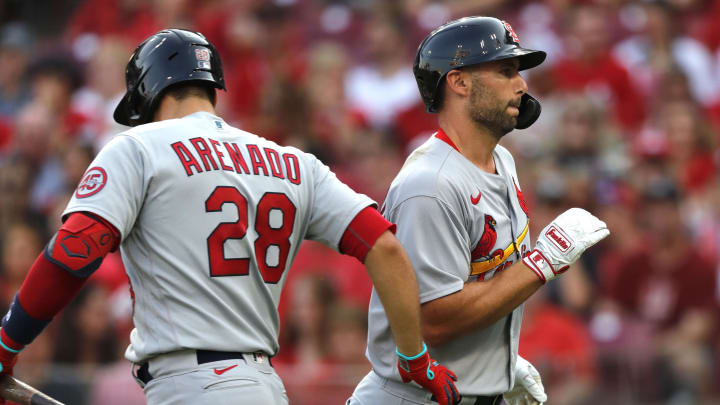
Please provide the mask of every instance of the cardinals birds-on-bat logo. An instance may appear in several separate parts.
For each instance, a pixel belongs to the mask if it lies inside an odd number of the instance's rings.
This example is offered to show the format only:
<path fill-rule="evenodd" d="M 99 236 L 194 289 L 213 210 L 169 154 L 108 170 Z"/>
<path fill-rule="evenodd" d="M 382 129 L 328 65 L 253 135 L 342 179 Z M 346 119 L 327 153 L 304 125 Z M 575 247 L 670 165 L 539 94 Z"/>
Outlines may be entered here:
<path fill-rule="evenodd" d="M 477 245 L 471 254 L 471 260 L 475 261 L 480 259 L 489 257 L 493 258 L 498 256 L 503 257 L 503 249 L 497 249 L 491 253 L 492 248 L 495 246 L 497 239 L 496 224 L 497 226 L 496 220 L 491 216 L 486 214 L 484 222 L 484 230 Z"/>

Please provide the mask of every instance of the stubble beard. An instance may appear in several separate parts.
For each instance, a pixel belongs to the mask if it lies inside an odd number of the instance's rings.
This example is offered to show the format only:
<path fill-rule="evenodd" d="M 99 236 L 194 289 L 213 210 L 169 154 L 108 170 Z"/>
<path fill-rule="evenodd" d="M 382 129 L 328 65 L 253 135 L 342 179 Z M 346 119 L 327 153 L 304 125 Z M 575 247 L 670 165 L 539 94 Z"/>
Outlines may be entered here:
<path fill-rule="evenodd" d="M 510 115 L 507 111 L 508 103 L 503 103 L 482 84 L 479 79 L 474 78 L 472 88 L 469 106 L 469 113 L 472 120 L 478 127 L 486 129 L 499 140 L 503 136 L 512 131 L 517 123 L 517 117 Z"/>

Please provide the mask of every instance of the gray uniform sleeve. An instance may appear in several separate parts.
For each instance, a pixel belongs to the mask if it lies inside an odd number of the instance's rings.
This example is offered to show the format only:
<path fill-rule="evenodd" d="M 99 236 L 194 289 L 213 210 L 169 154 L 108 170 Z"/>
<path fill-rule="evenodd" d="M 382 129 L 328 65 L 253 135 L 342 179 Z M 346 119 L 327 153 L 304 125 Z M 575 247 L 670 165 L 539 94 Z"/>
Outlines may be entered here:
<path fill-rule="evenodd" d="M 416 196 L 405 200 L 388 213 L 388 219 L 397 225 L 396 237 L 400 240 L 408 254 L 416 273 L 420 294 L 420 302 L 424 303 L 445 296 L 462 289 L 468 274 L 470 259 L 468 245 L 468 235 L 460 220 L 450 207 L 436 198 L 427 196 Z"/>
<path fill-rule="evenodd" d="M 310 157 L 313 164 L 314 189 L 312 191 L 312 210 L 310 214 L 310 221 L 306 238 L 321 242 L 337 251 L 341 237 L 354 217 L 363 209 L 376 203 L 366 195 L 357 193 L 338 179 L 334 173 L 314 156 L 305 154 Z"/>
<path fill-rule="evenodd" d="M 143 149 L 137 141 L 128 136 L 117 136 L 102 149 L 90 165 L 80 184 L 63 213 L 63 217 L 73 212 L 86 211 L 99 215 L 117 228 L 124 240 L 130 232 L 142 206 L 147 185 L 145 177 L 147 161 L 147 157 Z M 93 176 L 97 176 L 97 183 L 91 187 L 98 187 L 97 192 L 89 193 L 84 191 L 87 186 L 87 179 Z"/>

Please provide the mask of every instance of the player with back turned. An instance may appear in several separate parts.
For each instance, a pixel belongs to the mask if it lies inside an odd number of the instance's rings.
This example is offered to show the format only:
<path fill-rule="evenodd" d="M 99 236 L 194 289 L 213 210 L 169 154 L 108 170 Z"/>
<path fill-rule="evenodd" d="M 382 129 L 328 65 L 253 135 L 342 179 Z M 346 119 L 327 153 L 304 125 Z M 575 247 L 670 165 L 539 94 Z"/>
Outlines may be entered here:
<path fill-rule="evenodd" d="M 606 224 L 580 208 L 573 208 L 560 215 L 540 232 L 532 249 L 529 232 L 529 213 L 522 194 L 513 158 L 498 142 L 508 132 L 529 127 L 540 115 L 540 103 L 527 93 L 527 84 L 518 72 L 539 65 L 546 57 L 545 52 L 521 48 L 518 37 L 508 23 L 491 17 L 467 17 L 447 23 L 428 35 L 420 45 L 414 63 L 414 73 L 428 112 L 438 112 L 439 129 L 429 140 L 412 152 L 390 187 L 383 209 L 386 218 L 397 225 L 397 237 L 405 247 L 415 270 L 420 290 L 423 331 L 432 356 L 459 373 L 457 385 L 463 398 L 461 404 L 496 405 L 504 398 L 508 404 L 537 404 L 547 400 L 539 375 L 530 363 L 518 356 L 518 342 L 524 301 L 547 282 L 561 275 L 588 248 L 609 234 Z M 431 395 L 413 384 L 402 384 L 408 380 L 390 359 L 395 352 L 386 311 L 380 303 L 378 291 L 373 291 L 370 306 L 367 356 L 374 367 L 358 386 L 347 404 L 431 404 Z"/>
<path fill-rule="evenodd" d="M 127 92 L 114 113 L 115 121 L 133 127 L 117 136 L 102 149 L 85 174 L 63 214 L 64 223 L 35 262 L 0 327 L 0 372 L 11 373 L 18 352 L 33 340 L 78 291 L 108 253 L 120 248 L 133 293 L 134 325 L 125 357 L 135 365 L 135 375 L 150 404 L 286 404 L 288 400 L 282 382 L 272 367 L 271 358 L 278 350 L 278 300 L 289 269 L 303 239 L 317 240 L 363 261 L 390 317 L 400 361 L 408 370 L 406 377 L 427 388 L 447 405 L 459 400 L 453 381 L 456 376 L 430 358 L 421 340 L 417 284 L 406 253 L 393 235 L 394 227 L 376 211 L 374 201 L 351 190 L 313 156 L 231 127 L 215 114 L 216 89 L 225 89 L 220 59 L 213 45 L 196 32 L 174 29 L 157 32 L 138 46 L 127 65 Z"/>

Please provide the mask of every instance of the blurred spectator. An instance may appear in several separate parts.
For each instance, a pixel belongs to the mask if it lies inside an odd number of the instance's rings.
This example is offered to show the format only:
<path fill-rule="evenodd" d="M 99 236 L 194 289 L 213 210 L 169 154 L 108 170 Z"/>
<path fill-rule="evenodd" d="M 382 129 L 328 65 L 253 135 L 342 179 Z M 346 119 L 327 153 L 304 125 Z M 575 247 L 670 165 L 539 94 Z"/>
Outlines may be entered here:
<path fill-rule="evenodd" d="M 30 97 L 30 93 L 23 76 L 28 57 L 32 49 L 32 41 L 30 35 L 25 26 L 19 23 L 12 23 L 4 27 L 0 33 L 0 69 L 3 73 L 0 77 L 0 116 L 2 119 L 11 118 Z"/>
<path fill-rule="evenodd" d="M 670 4 L 663 2 L 644 2 L 646 3 L 628 5 L 628 14 L 634 15 L 632 28 L 637 30 L 638 34 L 623 41 L 614 47 L 613 52 L 616 59 L 626 68 L 637 87 L 642 90 L 643 95 L 652 99 L 659 96 L 662 88 L 660 81 L 662 75 L 677 66 L 689 80 L 690 87 L 694 99 L 704 105 L 709 105 L 717 99 L 719 81 L 713 70 L 713 61 L 709 50 L 700 42 L 679 32 L 681 27 L 673 18 L 673 10 Z"/>
<path fill-rule="evenodd" d="M 564 20 L 568 27 L 567 38 L 568 43 L 566 56 L 554 64 L 551 72 L 552 90 L 570 93 L 583 93 L 601 103 L 608 103 L 613 107 L 614 119 L 623 129 L 630 131 L 637 128 L 642 124 L 645 114 L 645 106 L 640 95 L 634 86 L 627 71 L 610 52 L 610 35 L 612 31 L 609 27 L 609 18 L 607 12 L 602 6 L 588 5 L 581 5 L 570 10 Z"/>
<path fill-rule="evenodd" d="M 403 35 L 407 26 L 407 22 L 390 3 L 382 3 L 387 7 L 377 9 L 367 17 L 363 33 L 366 63 L 353 68 L 348 73 L 345 84 L 348 103 L 366 116 L 372 126 L 381 129 L 388 127 L 396 114 L 414 105 L 419 99 L 417 87 L 410 68 L 412 59 Z"/>
<path fill-rule="evenodd" d="M 637 139 L 634 146 L 639 155 L 651 159 L 666 160 L 671 171 L 671 175 L 682 190 L 689 194 L 696 193 L 709 185 L 717 175 L 717 164 L 715 160 L 716 138 L 709 125 L 702 115 L 700 110 L 689 101 L 668 99 L 658 104 L 657 109 L 653 115 L 654 120 L 641 134 Z"/>
<path fill-rule="evenodd" d="M 367 336 L 367 311 L 338 301 L 331 309 L 328 316 L 327 358 L 319 372 L 312 375 L 298 374 L 302 369 L 294 369 L 294 377 L 290 377 L 290 382 L 284 379 L 293 405 L 313 405 L 318 403 L 318 398 L 322 398 L 324 404 L 343 404 L 352 393 L 352 388 L 370 371 L 370 365 L 364 356 Z M 292 386 L 300 382 L 302 386 Z"/>
<path fill-rule="evenodd" d="M 46 214 L 53 203 L 54 196 L 63 191 L 65 185 L 61 167 L 60 153 L 64 144 L 60 142 L 61 137 L 58 118 L 43 104 L 34 102 L 24 106 L 17 119 L 13 145 L 11 151 L 16 159 L 21 159 L 28 164 L 32 177 L 28 205 L 36 212 Z"/>
<path fill-rule="evenodd" d="M 58 341 L 54 355 L 54 361 L 65 365 L 74 364 L 82 367 L 81 371 L 92 373 L 97 365 L 109 364 L 115 361 L 120 351 L 117 345 L 118 341 L 113 324 L 107 315 L 110 311 L 108 307 L 109 302 L 107 290 L 96 284 L 88 283 L 68 307 L 63 311 L 58 328 Z"/>
<path fill-rule="evenodd" d="M 267 47 L 267 28 L 263 26 L 246 3 L 244 7 L 233 8 L 228 14 L 225 23 L 224 40 L 217 45 L 227 50 L 222 54 L 227 89 L 242 89 L 242 91 L 231 91 L 228 96 L 223 92 L 219 92 L 219 97 L 228 97 L 229 105 L 222 113 L 229 113 L 232 121 L 239 121 L 240 127 L 252 131 L 253 121 L 258 113 L 263 86 L 270 76 L 270 69 L 265 54 Z"/>
<path fill-rule="evenodd" d="M 34 262 L 38 254 L 43 249 L 43 242 L 42 237 L 36 230 L 24 223 L 16 223 L 8 228 L 3 238 L 2 245 L 2 285 L 0 303 L 3 311 L 6 311 L 26 276 L 28 271 Z"/>
<path fill-rule="evenodd" d="M 525 358 L 538 368 L 549 398 L 552 398 L 552 403 L 557 405 L 586 404 L 594 394 L 596 373 L 595 356 L 593 344 L 587 325 L 582 320 L 563 309 L 547 301 L 544 290 L 540 290 L 526 302 L 523 315 L 523 326 L 520 339 L 519 354 Z"/>
<path fill-rule="evenodd" d="M 98 36 L 121 34 L 131 43 L 139 43 L 155 32 L 163 28 L 184 28 L 189 26 L 187 5 L 188 1 L 184 0 L 154 0 L 150 1 L 130 0 L 89 0 L 80 3 L 71 20 L 68 29 L 69 36 L 73 39 L 84 36 L 91 35 L 90 42 L 94 42 Z M 89 37 L 85 37 L 86 42 Z"/>
<path fill-rule="evenodd" d="M 282 349 L 279 354 L 273 361 L 278 373 L 283 380 L 288 396 L 298 403 L 311 404 L 316 398 L 318 386 L 327 378 L 328 370 L 329 315 L 333 307 L 337 306 L 337 298 L 335 289 L 330 279 L 320 274 L 309 274 L 295 282 L 289 297 L 291 304 L 288 315 L 281 331 L 281 345 Z"/>
<path fill-rule="evenodd" d="M 310 274 L 296 282 L 290 296 L 291 303 L 284 333 L 286 341 L 282 344 L 283 350 L 282 356 L 279 360 L 287 359 L 302 371 L 303 376 L 308 379 L 318 372 L 318 368 L 327 357 L 328 321 L 329 310 L 336 304 L 336 292 L 331 280 L 320 274 Z"/>
<path fill-rule="evenodd" d="M 57 329 L 57 341 L 54 346 L 53 362 L 61 367 L 62 372 L 57 372 L 47 376 L 43 386 L 45 392 L 63 402 L 81 405 L 88 404 L 91 396 L 91 383 L 99 366 L 108 365 L 116 361 L 120 353 L 116 331 L 108 316 L 109 310 L 108 294 L 104 289 L 92 283 L 88 283 L 80 292 L 70 305 L 61 313 Z"/>
<path fill-rule="evenodd" d="M 336 375 L 345 379 L 346 384 L 351 384 L 360 380 L 369 370 L 370 366 L 365 356 L 365 348 L 367 336 L 367 315 L 365 309 L 345 303 L 333 307 L 329 315 L 329 357 L 332 363 L 339 365 Z"/>
<path fill-rule="evenodd" d="M 109 36 L 100 40 L 86 67 L 86 86 L 78 90 L 72 100 L 72 108 L 89 118 L 88 132 L 86 141 L 92 143 L 97 152 L 114 135 L 125 128 L 121 125 L 114 122 L 113 111 L 125 92 L 125 74 L 124 67 L 132 50 L 122 37 Z"/>
<path fill-rule="evenodd" d="M 664 178 L 650 183 L 644 191 L 643 209 L 640 219 L 641 229 L 645 230 L 643 249 L 626 258 L 620 266 L 615 282 L 608 290 L 611 299 L 636 322 L 648 325 L 655 334 L 650 346 L 645 348 L 652 352 L 652 362 L 647 366 L 655 368 L 653 381 L 643 381 L 652 385 L 653 395 L 661 399 L 684 398 L 688 402 L 696 400 L 698 396 L 708 389 L 712 370 L 712 364 L 706 354 L 711 347 L 711 339 L 715 327 L 717 306 L 715 291 L 716 281 L 715 265 L 704 260 L 691 242 L 686 222 L 678 207 L 678 193 L 673 183 Z"/>
<path fill-rule="evenodd" d="M 74 92 L 82 86 L 83 78 L 79 71 L 79 67 L 71 57 L 63 53 L 57 53 L 44 56 L 33 62 L 29 67 L 30 86 L 32 91 L 32 101 L 48 109 L 49 114 L 55 117 L 57 121 L 60 139 L 56 139 L 57 142 L 63 142 L 81 135 L 84 127 L 88 122 L 88 117 L 73 108 L 71 102 Z"/>
<path fill-rule="evenodd" d="M 313 153 L 326 163 L 331 165 L 339 161 L 344 161 L 352 158 L 345 153 L 358 144 L 358 140 L 363 138 L 367 123 L 362 114 L 349 108 L 346 104 L 337 100 L 345 100 L 344 78 L 347 72 L 349 55 L 338 42 L 320 42 L 308 50 L 308 66 L 304 90 L 307 96 L 307 116 L 301 118 L 310 122 L 298 123 L 298 128 L 290 134 L 289 142 Z"/>
<path fill-rule="evenodd" d="M 15 157 L 4 161 L 0 161 L 0 239 L 5 239 L 5 235 L 11 224 L 22 221 L 39 230 L 44 234 L 45 230 L 45 218 L 39 213 L 33 210 L 30 205 L 30 192 L 33 180 L 31 167 L 26 160 L 19 157 Z"/>

